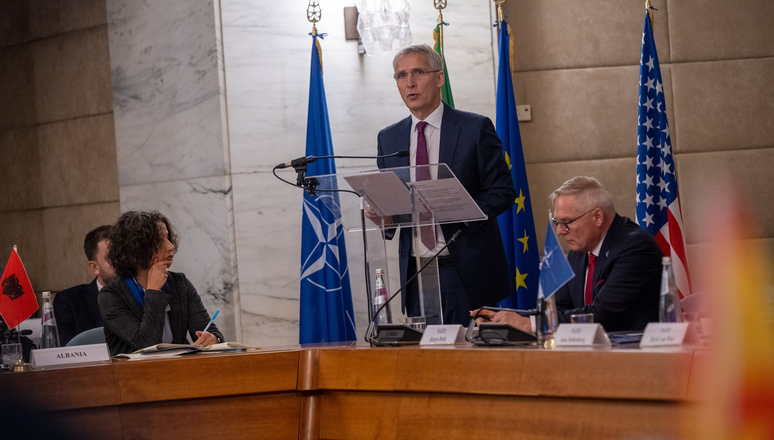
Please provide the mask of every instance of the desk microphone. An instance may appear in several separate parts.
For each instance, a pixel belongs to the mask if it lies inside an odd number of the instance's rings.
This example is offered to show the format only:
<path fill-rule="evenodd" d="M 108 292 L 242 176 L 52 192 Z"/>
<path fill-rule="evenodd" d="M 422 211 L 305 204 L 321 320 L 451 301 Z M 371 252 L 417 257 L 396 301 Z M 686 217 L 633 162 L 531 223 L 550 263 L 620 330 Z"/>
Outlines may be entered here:
<path fill-rule="evenodd" d="M 399 289 L 392 294 L 386 301 L 377 308 L 373 315 L 374 317 L 378 315 L 381 310 L 389 305 L 391 301 L 429 265 L 439 257 L 441 253 L 465 231 L 462 228 L 452 235 L 452 236 L 441 249 L 432 256 L 426 263 L 401 285 Z M 371 336 L 374 323 L 373 319 L 371 319 L 366 333 L 367 337 L 366 341 L 376 345 L 401 345 L 414 344 L 418 343 L 421 336 L 420 332 L 414 331 L 416 334 L 406 335 L 406 339 L 400 340 L 380 341 L 378 336 L 375 338 Z M 399 328 L 405 332 L 413 329 L 399 324 L 397 325 L 389 324 L 390 328 Z M 379 328 L 381 324 L 377 326 L 377 334 Z"/>
<path fill-rule="evenodd" d="M 294 159 L 292 161 L 278 164 L 275 168 L 280 169 L 290 167 L 296 168 L 300 166 L 303 166 L 321 159 L 327 159 L 331 158 L 336 159 L 378 159 L 390 157 L 405 157 L 409 155 L 409 150 L 401 150 L 390 154 L 375 156 L 353 156 L 343 155 L 319 156 L 305 156 Z"/>

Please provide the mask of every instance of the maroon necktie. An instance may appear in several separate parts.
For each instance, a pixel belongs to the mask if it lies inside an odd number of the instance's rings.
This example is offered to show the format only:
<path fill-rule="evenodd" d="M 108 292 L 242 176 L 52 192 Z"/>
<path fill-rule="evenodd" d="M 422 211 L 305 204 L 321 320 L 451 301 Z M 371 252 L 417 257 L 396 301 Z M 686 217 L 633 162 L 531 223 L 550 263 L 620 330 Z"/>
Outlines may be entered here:
<path fill-rule="evenodd" d="M 431 179 L 429 167 L 423 165 L 429 165 L 428 157 L 427 144 L 424 131 L 428 123 L 424 121 L 417 122 L 417 147 L 415 169 L 417 181 L 429 180 Z M 420 235 L 422 243 L 432 252 L 435 248 L 435 235 L 432 226 L 422 226 L 420 229 Z M 425 221 L 430 220 L 431 217 L 427 214 L 420 214 L 420 220 Z"/>
<path fill-rule="evenodd" d="M 588 272 L 586 282 L 584 300 L 585 298 L 585 305 L 590 305 L 592 302 L 592 287 L 594 274 L 595 264 L 597 257 L 592 253 L 588 253 Z"/>

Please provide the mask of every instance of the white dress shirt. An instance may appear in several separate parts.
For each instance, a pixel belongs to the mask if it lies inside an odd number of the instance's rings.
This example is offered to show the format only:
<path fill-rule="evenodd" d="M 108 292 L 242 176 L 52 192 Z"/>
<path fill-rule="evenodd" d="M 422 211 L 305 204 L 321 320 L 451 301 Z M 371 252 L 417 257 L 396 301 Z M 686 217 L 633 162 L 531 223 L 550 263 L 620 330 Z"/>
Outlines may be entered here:
<path fill-rule="evenodd" d="M 427 147 L 428 161 L 429 164 L 439 164 L 441 126 L 444 107 L 441 103 L 439 107 L 424 120 L 428 124 L 425 128 L 424 133 Z M 436 245 L 435 249 L 431 250 L 426 247 L 419 240 L 413 254 L 422 257 L 431 257 L 447 243 L 439 225 L 436 225 Z M 410 163 L 412 167 L 416 167 L 417 145 L 418 134 L 417 124 L 421 121 L 412 115 L 410 154 Z M 431 178 L 436 179 L 438 172 L 438 166 L 431 166 L 430 169 Z M 415 168 L 411 168 L 410 174 L 412 181 L 416 180 Z M 439 255 L 444 256 L 450 255 L 447 248 Z"/>

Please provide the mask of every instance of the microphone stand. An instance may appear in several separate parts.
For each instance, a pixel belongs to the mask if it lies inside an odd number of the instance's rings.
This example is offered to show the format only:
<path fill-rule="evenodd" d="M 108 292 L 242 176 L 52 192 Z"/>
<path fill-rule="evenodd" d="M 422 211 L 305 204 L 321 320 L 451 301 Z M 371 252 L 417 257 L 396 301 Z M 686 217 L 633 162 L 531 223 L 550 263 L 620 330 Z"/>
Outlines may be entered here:
<path fill-rule="evenodd" d="M 418 344 L 422 334 L 414 329 L 405 325 L 399 325 L 392 324 L 384 326 L 380 325 L 374 326 L 374 320 L 369 320 L 369 326 L 366 333 L 365 340 L 372 345 L 383 346 L 392 346 Z M 383 308 L 387 307 L 392 300 L 427 267 L 438 258 L 440 254 L 464 232 L 463 230 L 457 230 L 441 249 L 437 252 L 410 277 L 373 313 L 375 318 Z M 388 342 L 380 341 L 378 337 L 379 329 L 378 327 L 384 327 L 390 332 L 397 332 L 402 333 L 394 341 Z M 375 331 L 377 334 L 377 338 L 373 337 Z"/>

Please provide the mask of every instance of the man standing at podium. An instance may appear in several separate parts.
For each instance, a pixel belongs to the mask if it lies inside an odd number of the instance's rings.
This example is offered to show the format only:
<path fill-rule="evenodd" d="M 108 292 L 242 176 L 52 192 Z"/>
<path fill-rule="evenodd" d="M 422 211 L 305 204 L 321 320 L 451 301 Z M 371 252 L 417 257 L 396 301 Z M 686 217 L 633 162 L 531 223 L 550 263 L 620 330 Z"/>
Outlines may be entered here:
<path fill-rule="evenodd" d="M 447 224 L 435 228 L 435 236 L 423 232 L 417 249 L 413 249 L 411 228 L 401 228 L 399 239 L 400 278 L 402 284 L 417 271 L 415 255 L 427 259 L 443 248 L 449 238 L 458 231 L 464 232 L 439 255 L 438 263 L 444 324 L 469 324 L 469 311 L 482 306 L 492 306 L 508 295 L 510 282 L 505 254 L 496 217 L 514 204 L 516 196 L 507 165 L 503 156 L 501 143 L 490 119 L 481 115 L 456 110 L 441 102 L 441 88 L 445 81 L 442 58 L 428 44 L 406 47 L 396 55 L 393 61 L 394 76 L 400 95 L 412 115 L 382 130 L 378 135 L 378 152 L 380 156 L 408 149 L 410 153 L 409 157 L 389 157 L 376 160 L 379 168 L 389 168 L 444 163 L 449 167 L 488 218 L 483 221 Z M 403 303 L 408 316 L 420 316 L 418 285 L 415 279 L 403 292 Z M 437 177 L 437 166 L 412 171 L 412 179 L 423 180 Z"/>

